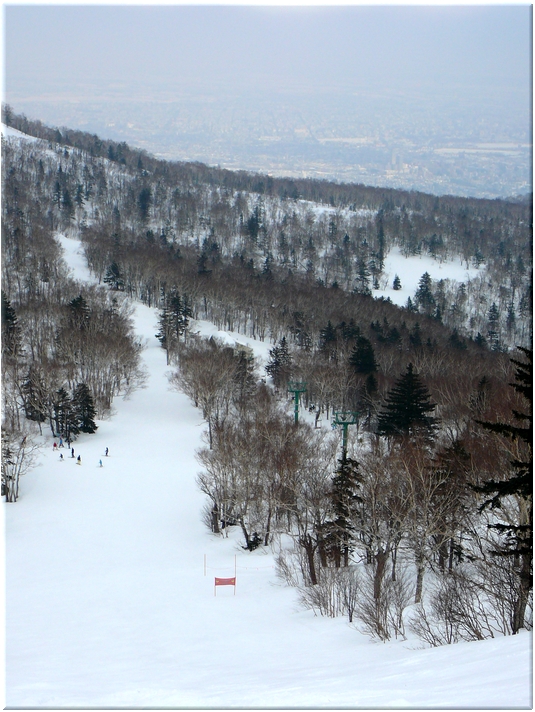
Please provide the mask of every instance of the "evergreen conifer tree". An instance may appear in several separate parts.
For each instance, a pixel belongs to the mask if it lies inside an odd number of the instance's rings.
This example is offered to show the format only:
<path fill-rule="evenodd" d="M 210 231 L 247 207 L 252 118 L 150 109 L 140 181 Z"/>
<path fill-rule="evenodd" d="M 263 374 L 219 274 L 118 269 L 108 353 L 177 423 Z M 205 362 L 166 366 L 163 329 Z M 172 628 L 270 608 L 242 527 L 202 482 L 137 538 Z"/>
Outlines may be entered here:
<path fill-rule="evenodd" d="M 74 208 L 70 194 L 69 190 L 67 188 L 63 191 L 62 204 L 62 211 L 64 216 L 67 221 L 70 221 L 74 216 Z"/>
<path fill-rule="evenodd" d="M 336 329 L 329 319 L 327 326 L 320 330 L 320 350 L 330 359 L 336 359 L 337 347 L 337 336 Z"/>
<path fill-rule="evenodd" d="M 497 306 L 493 301 L 488 313 L 488 326 L 487 337 L 492 350 L 496 351 L 500 351 L 500 314 Z"/>
<path fill-rule="evenodd" d="M 249 235 L 253 242 L 256 242 L 258 237 L 261 221 L 260 211 L 259 206 L 256 206 L 253 213 L 250 216 L 247 222 L 247 231 Z"/>
<path fill-rule="evenodd" d="M 16 356 L 19 352 L 21 344 L 21 332 L 16 313 L 3 290 L 1 292 L 1 324 L 2 346 L 2 354 L 10 356 Z"/>
<path fill-rule="evenodd" d="M 113 290 L 118 291 L 124 289 L 124 279 L 119 266 L 114 260 L 108 268 L 105 276 L 103 281 L 110 286 Z"/>
<path fill-rule="evenodd" d="M 360 327 L 356 324 L 353 318 L 351 318 L 348 324 L 343 320 L 337 327 L 340 332 L 342 336 L 342 339 L 346 342 L 354 340 L 360 335 L 361 331 Z"/>
<path fill-rule="evenodd" d="M 78 184 L 76 188 L 76 192 L 75 194 L 74 201 L 80 210 L 83 206 L 85 202 L 83 185 L 82 184 Z"/>
<path fill-rule="evenodd" d="M 508 334 L 510 334 L 514 331 L 516 319 L 516 316 L 513 301 L 508 306 L 506 324 Z"/>
<path fill-rule="evenodd" d="M 41 375 L 36 368 L 30 366 L 28 374 L 21 386 L 21 393 L 23 401 L 25 414 L 27 419 L 41 423 L 45 421 L 47 412 L 46 404 L 47 400 L 47 395 L 45 387 L 42 382 Z"/>
<path fill-rule="evenodd" d="M 162 346 L 167 352 L 167 362 L 169 365 L 169 353 L 181 336 L 185 334 L 189 325 L 189 320 L 192 315 L 191 301 L 186 294 L 180 295 L 176 289 L 172 289 L 165 297 L 164 306 L 160 312 L 158 320 L 159 326 L 159 330 L 156 335 Z"/>
<path fill-rule="evenodd" d="M 142 188 L 139 194 L 138 199 L 138 206 L 141 220 L 144 222 L 148 221 L 150 207 L 152 203 L 152 196 L 150 188 L 146 186 Z"/>
<path fill-rule="evenodd" d="M 98 427 L 94 421 L 96 414 L 96 410 L 94 406 L 93 398 L 86 383 L 80 383 L 75 388 L 72 399 L 72 409 L 73 419 L 79 432 L 88 433 L 95 433 Z"/>
<path fill-rule="evenodd" d="M 432 290 L 432 280 L 428 272 L 425 272 L 420 279 L 418 287 L 416 291 L 414 300 L 417 307 L 426 313 L 431 314 L 435 305 L 435 301 Z"/>
<path fill-rule="evenodd" d="M 197 260 L 197 264 L 198 274 L 203 275 L 207 275 L 211 274 L 211 270 L 207 269 L 208 258 L 205 252 L 203 251 Z"/>
<path fill-rule="evenodd" d="M 409 336 L 409 341 L 413 347 L 419 347 L 422 345 L 421 336 L 421 331 L 420 327 L 419 322 L 416 322 Z"/>
<path fill-rule="evenodd" d="M 364 423 L 369 426 L 371 422 L 374 402 L 378 389 L 378 384 L 374 373 L 369 373 L 364 384 L 359 390 L 359 396 L 361 405 L 364 409 L 365 417 Z"/>
<path fill-rule="evenodd" d="M 274 382 L 277 387 L 281 385 L 284 380 L 288 378 L 290 373 L 291 359 L 288 348 L 287 342 L 285 337 L 282 337 L 278 345 L 273 347 L 269 352 L 270 360 L 265 369 L 268 375 L 272 377 Z"/>
<path fill-rule="evenodd" d="M 72 401 L 65 389 L 62 386 L 56 393 L 54 399 L 53 406 L 55 429 L 56 434 L 61 434 L 66 439 L 70 439 L 74 436 L 78 435 L 80 431 L 76 414 Z"/>
<path fill-rule="evenodd" d="M 377 371 L 377 366 L 373 347 L 371 343 L 366 337 L 358 336 L 356 340 L 356 344 L 350 356 L 349 361 L 350 365 L 354 368 L 357 373 L 362 374 L 369 374 Z"/>
<path fill-rule="evenodd" d="M 483 337 L 479 331 L 477 335 L 474 340 L 477 345 L 481 347 L 485 347 L 487 344 L 487 342 L 484 336 Z"/>
<path fill-rule="evenodd" d="M 77 330 L 84 330 L 88 327 L 90 319 L 90 309 L 84 297 L 80 294 L 79 296 L 71 300 L 68 305 L 69 309 L 69 326 Z"/>
<path fill-rule="evenodd" d="M 408 311 L 413 312 L 418 311 L 417 308 L 414 303 L 410 296 L 409 296 L 406 303 L 405 307 Z"/>
<path fill-rule="evenodd" d="M 334 561 L 336 567 L 349 566 L 349 556 L 351 552 L 355 528 L 354 523 L 358 516 L 358 509 L 362 500 L 358 493 L 361 481 L 358 462 L 344 455 L 338 462 L 338 467 L 332 479 L 331 497 L 333 517 L 323 527 L 326 551 Z"/>
<path fill-rule="evenodd" d="M 369 283 L 371 274 L 366 263 L 364 259 L 359 259 L 357 266 L 357 272 L 356 283 L 354 291 L 357 293 L 365 295 L 371 295 L 371 291 Z"/>
<path fill-rule="evenodd" d="M 378 269 L 380 272 L 384 269 L 385 247 L 384 225 L 383 222 L 384 213 L 383 209 L 380 209 L 377 215 L 377 242 L 378 250 L 377 248 Z"/>
<path fill-rule="evenodd" d="M 436 419 L 430 415 L 436 405 L 430 402 L 430 396 L 428 390 L 414 370 L 411 362 L 407 368 L 407 372 L 403 374 L 387 395 L 383 410 L 378 416 L 378 434 L 391 437 L 422 435 L 427 438 L 432 435 L 437 426 Z"/>

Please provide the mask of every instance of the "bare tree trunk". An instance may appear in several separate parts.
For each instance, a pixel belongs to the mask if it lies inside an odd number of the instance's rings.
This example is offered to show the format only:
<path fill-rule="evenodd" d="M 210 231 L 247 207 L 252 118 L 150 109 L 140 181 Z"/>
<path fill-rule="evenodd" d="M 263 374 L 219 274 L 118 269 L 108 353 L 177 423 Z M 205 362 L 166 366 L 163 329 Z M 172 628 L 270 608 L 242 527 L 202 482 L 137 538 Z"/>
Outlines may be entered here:
<path fill-rule="evenodd" d="M 517 634 L 521 628 L 525 626 L 525 613 L 529 597 L 529 593 L 532 586 L 531 570 L 532 562 L 532 553 L 521 554 L 521 565 L 519 577 L 519 583 L 518 596 L 514 606 L 512 625 L 512 630 L 513 634 Z"/>
<path fill-rule="evenodd" d="M 385 569 L 388 557 L 389 552 L 388 547 L 385 551 L 379 550 L 375 556 L 375 560 L 376 566 L 374 577 L 374 599 L 377 600 L 380 598 L 382 581 L 384 577 Z"/>
<path fill-rule="evenodd" d="M 346 569 L 349 565 L 349 546 L 346 544 L 343 549 L 343 558 L 344 564 L 343 564 Z"/>
<path fill-rule="evenodd" d="M 239 521 L 245 541 L 246 547 L 248 550 L 250 546 L 250 539 L 243 517 L 239 517 Z"/>
<path fill-rule="evenodd" d="M 268 516 L 266 526 L 266 531 L 264 539 L 264 546 L 268 546 L 270 534 L 271 521 L 272 517 L 272 509 L 270 505 L 268 512 Z"/>
<path fill-rule="evenodd" d="M 309 574 L 312 585 L 317 585 L 318 581 L 315 567 L 314 556 L 316 546 L 311 537 L 309 533 L 299 538 L 301 546 L 305 549 L 309 571 Z"/>
<path fill-rule="evenodd" d="M 423 556 L 418 555 L 416 560 L 417 570 L 416 588 L 414 603 L 420 603 L 421 601 L 423 586 L 423 581 L 425 569 L 425 562 Z"/>
<path fill-rule="evenodd" d="M 215 533 L 220 533 L 219 522 L 219 512 L 216 505 L 214 503 L 211 513 L 212 527 L 212 531 Z"/>
<path fill-rule="evenodd" d="M 339 569 L 341 566 L 341 549 L 339 545 L 334 545 L 331 550 L 332 556 L 333 554 L 335 568 Z"/>
<path fill-rule="evenodd" d="M 449 557 L 448 566 L 448 570 L 450 574 L 453 570 L 453 561 L 454 557 L 455 545 L 454 539 L 453 536 L 450 540 Z"/>
<path fill-rule="evenodd" d="M 320 538 L 318 542 L 318 550 L 320 561 L 321 566 L 324 568 L 328 567 L 327 566 L 327 558 L 325 548 L 325 543 L 323 538 Z"/>

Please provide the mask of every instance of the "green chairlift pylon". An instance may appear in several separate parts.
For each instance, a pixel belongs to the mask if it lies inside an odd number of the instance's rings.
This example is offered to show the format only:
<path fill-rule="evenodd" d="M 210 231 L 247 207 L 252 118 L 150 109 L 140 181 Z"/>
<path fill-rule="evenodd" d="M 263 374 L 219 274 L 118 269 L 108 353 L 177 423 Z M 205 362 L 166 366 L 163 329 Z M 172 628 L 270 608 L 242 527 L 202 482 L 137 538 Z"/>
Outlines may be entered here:
<path fill-rule="evenodd" d="M 343 429 L 343 457 L 345 460 L 347 453 L 347 440 L 348 426 L 358 424 L 359 413 L 355 411 L 338 411 L 334 413 L 333 426 L 341 425 Z"/>
<path fill-rule="evenodd" d="M 289 381 L 287 391 L 294 394 L 294 410 L 295 424 L 298 424 L 299 398 L 300 394 L 306 392 L 307 386 L 307 382 Z"/>

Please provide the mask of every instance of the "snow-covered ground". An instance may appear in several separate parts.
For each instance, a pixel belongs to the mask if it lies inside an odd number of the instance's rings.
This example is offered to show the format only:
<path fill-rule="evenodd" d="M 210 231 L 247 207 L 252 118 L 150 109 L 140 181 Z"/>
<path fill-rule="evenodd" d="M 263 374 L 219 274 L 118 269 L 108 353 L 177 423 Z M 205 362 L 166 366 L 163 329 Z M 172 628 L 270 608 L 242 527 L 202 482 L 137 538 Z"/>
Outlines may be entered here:
<path fill-rule="evenodd" d="M 1 134 L 7 138 L 15 138 L 22 139 L 34 142 L 40 140 L 11 127 L 6 125 L 2 123 L 0 126 Z"/>
<path fill-rule="evenodd" d="M 61 463 L 48 434 L 40 465 L 22 479 L 19 503 L 6 506 L 6 706 L 13 708 L 156 708 L 298 707 L 311 708 L 531 708 L 531 634 L 423 650 L 415 640 L 375 644 L 342 619 L 321 618 L 298 607 L 295 591 L 282 585 L 275 575 L 273 555 L 267 551 L 244 552 L 236 535 L 225 539 L 211 534 L 200 521 L 204 500 L 194 481 L 198 467 L 194 455 L 204 428 L 201 415 L 184 395 L 169 389 L 165 354 L 155 339 L 157 312 L 138 303 L 135 313 L 136 332 L 149 341 L 143 356 L 149 375 L 146 387 L 115 401 L 113 418 L 99 422 L 97 434 L 81 436 L 73 445 L 83 465 L 68 457 Z M 79 279 L 90 279 L 77 241 L 62 238 L 66 259 Z M 220 587 L 214 597 L 214 576 L 233 576 L 236 569 L 238 587 Z M 253 348 L 269 348 L 250 340 Z M 197 323 L 205 334 L 210 325 Z"/>
<path fill-rule="evenodd" d="M 381 289 L 373 290 L 373 297 L 389 297 L 393 303 L 399 306 L 405 306 L 409 296 L 413 300 L 421 278 L 424 273 L 428 272 L 432 280 L 449 279 L 458 283 L 465 282 L 475 278 L 481 271 L 474 267 L 466 268 L 466 264 L 459 259 L 444 261 L 435 260 L 429 254 L 405 257 L 398 246 L 394 246 L 385 258 L 383 274 L 381 280 L 384 284 Z M 395 291 L 392 286 L 396 273 L 399 277 L 401 282 L 401 289 Z"/>

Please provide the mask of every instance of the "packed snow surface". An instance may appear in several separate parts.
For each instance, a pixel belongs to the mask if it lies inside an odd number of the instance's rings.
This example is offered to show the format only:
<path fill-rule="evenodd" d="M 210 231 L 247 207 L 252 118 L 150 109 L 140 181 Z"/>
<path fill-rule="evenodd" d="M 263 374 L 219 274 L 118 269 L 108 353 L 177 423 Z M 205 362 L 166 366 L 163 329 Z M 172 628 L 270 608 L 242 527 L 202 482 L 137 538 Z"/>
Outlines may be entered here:
<path fill-rule="evenodd" d="M 165 354 L 155 337 L 157 312 L 137 303 L 135 310 L 136 333 L 149 341 L 143 355 L 148 375 L 146 387 L 115 401 L 113 418 L 99 422 L 97 434 L 81 436 L 74 444 L 76 456 L 81 455 L 81 467 L 66 452 L 61 463 L 50 433 L 43 436 L 44 449 L 39 466 L 21 480 L 21 496 L 17 504 L 6 505 L 6 706 L 13 708 L 295 707 L 314 708 L 531 708 L 531 634 L 425 649 L 416 640 L 373 643 L 343 618 L 325 619 L 299 607 L 296 592 L 276 579 L 273 554 L 264 548 L 248 554 L 241 547 L 238 532 L 225 538 L 211 534 L 201 521 L 204 498 L 194 482 L 199 468 L 194 456 L 206 424 L 186 396 L 169 388 Z M 66 258 L 78 279 L 90 279 L 78 242 L 62 237 Z M 236 571 L 238 585 L 214 588 L 214 576 L 232 577 Z M 265 357 L 267 345 L 229 335 L 260 347 Z M 198 323 L 198 328 L 208 334 L 209 325 Z"/>
<path fill-rule="evenodd" d="M 480 274 L 480 270 L 472 266 L 467 267 L 465 262 L 458 258 L 445 261 L 436 260 L 427 254 L 404 257 L 399 247 L 395 246 L 390 250 L 385 258 L 381 289 L 373 290 L 374 297 L 389 297 L 394 304 L 405 307 L 409 296 L 413 301 L 421 278 L 426 271 L 433 280 L 448 279 L 460 283 L 466 283 Z M 396 275 L 400 277 L 401 289 L 395 291 L 392 286 Z"/>

